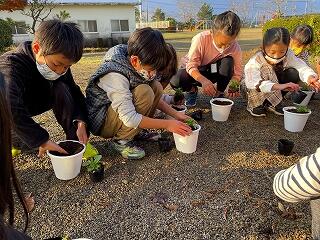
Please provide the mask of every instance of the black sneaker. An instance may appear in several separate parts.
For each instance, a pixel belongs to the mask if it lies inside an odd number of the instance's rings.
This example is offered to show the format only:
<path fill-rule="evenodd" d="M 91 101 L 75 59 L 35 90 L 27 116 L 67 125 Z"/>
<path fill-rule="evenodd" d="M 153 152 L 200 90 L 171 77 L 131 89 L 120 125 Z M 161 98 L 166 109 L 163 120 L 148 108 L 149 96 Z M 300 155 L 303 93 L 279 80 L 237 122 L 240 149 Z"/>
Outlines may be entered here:
<path fill-rule="evenodd" d="M 280 116 L 284 115 L 283 109 L 284 105 L 283 107 L 282 103 L 279 103 L 278 105 L 274 107 L 275 106 L 266 106 L 266 109 L 271 112 L 272 112 L 277 115 L 281 115 Z"/>
<path fill-rule="evenodd" d="M 264 106 L 258 106 L 258 107 L 251 109 L 247 108 L 247 109 L 252 116 L 259 117 L 265 117 L 266 115 L 266 110 Z"/>

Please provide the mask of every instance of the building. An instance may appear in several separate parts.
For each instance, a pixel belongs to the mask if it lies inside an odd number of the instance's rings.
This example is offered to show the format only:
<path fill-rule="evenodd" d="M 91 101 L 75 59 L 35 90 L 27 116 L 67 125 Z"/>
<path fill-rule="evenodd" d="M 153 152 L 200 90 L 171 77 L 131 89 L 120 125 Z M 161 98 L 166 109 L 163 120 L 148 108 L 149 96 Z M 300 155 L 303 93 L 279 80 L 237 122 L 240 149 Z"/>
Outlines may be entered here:
<path fill-rule="evenodd" d="M 70 14 L 70 18 L 66 21 L 71 21 L 78 24 L 86 39 L 86 45 L 93 47 L 111 46 L 119 43 L 126 42 L 130 34 L 134 31 L 136 26 L 135 17 L 135 6 L 139 5 L 139 2 L 121 2 L 121 0 L 116 2 L 101 0 L 62 0 L 61 2 L 57 2 L 57 4 L 46 19 L 52 19 L 63 10 Z M 21 11 L 6 12 L 1 11 L 1 19 L 10 18 L 18 23 L 13 29 L 13 40 L 15 44 L 28 40 L 33 40 L 33 35 L 27 32 L 26 29 L 19 26 L 27 25 L 31 26 L 33 21 L 32 18 L 21 14 Z M 31 7 L 27 6 L 25 10 L 26 12 Z"/>

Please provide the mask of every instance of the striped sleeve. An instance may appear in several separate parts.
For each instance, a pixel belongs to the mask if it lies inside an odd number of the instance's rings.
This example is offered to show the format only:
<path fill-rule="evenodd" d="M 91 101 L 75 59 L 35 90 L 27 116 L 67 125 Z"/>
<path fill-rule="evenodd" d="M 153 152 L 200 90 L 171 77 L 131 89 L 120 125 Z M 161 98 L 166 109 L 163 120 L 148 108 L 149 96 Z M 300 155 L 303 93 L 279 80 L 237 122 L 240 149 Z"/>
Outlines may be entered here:
<path fill-rule="evenodd" d="M 320 148 L 318 148 L 316 153 L 309 156 L 303 158 L 296 164 L 285 170 L 278 172 L 274 178 L 273 185 L 274 193 L 280 198 L 288 202 L 297 202 L 303 200 L 308 200 L 311 198 L 320 196 Z"/>

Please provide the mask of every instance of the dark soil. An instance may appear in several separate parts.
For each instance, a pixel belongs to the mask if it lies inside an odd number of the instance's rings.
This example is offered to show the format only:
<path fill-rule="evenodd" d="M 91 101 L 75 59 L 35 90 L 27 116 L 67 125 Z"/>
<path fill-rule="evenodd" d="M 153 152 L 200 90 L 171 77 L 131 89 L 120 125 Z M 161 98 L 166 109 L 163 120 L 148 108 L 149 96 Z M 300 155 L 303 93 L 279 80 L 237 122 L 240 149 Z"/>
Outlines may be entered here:
<path fill-rule="evenodd" d="M 184 95 L 182 94 L 175 94 L 174 97 L 174 102 L 176 103 L 183 100 L 184 99 Z"/>
<path fill-rule="evenodd" d="M 83 149 L 83 145 L 79 144 L 81 143 L 67 141 L 65 142 L 60 142 L 58 145 L 62 148 L 68 152 L 68 154 L 64 154 L 59 152 L 54 151 L 50 151 L 51 154 L 57 156 L 71 156 L 76 154 L 82 151 Z"/>
<path fill-rule="evenodd" d="M 181 111 L 186 110 L 184 109 L 186 108 L 177 106 L 173 106 L 171 107 L 177 111 Z"/>
<path fill-rule="evenodd" d="M 228 101 L 225 101 L 215 100 L 214 99 L 213 104 L 220 105 L 231 105 L 232 103 Z"/>

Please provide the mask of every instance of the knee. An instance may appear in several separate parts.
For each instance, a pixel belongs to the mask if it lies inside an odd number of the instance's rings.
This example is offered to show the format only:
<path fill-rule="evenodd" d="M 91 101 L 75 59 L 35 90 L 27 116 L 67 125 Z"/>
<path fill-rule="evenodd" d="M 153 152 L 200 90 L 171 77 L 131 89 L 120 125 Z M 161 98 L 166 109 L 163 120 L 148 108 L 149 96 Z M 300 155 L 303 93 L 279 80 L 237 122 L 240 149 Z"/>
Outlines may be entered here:
<path fill-rule="evenodd" d="M 291 82 L 298 83 L 300 80 L 299 73 L 297 69 L 293 68 L 286 68 L 288 69 L 284 70 L 284 76 L 286 79 L 290 79 Z"/>
<path fill-rule="evenodd" d="M 137 104 L 142 104 L 142 105 L 151 107 L 153 103 L 155 96 L 155 94 L 153 90 L 149 85 L 145 84 L 141 84 L 134 89 L 134 94 L 133 92 L 134 98 L 134 102 Z"/>
<path fill-rule="evenodd" d="M 233 75 L 234 65 L 234 61 L 233 57 L 229 56 L 225 57 L 220 60 L 220 65 L 219 74 L 220 74 L 226 77 L 231 79 L 232 75 Z"/>
<path fill-rule="evenodd" d="M 66 104 L 74 102 L 69 88 L 64 82 L 58 81 L 59 82 L 55 82 L 53 86 L 53 93 L 55 101 L 62 102 L 63 102 Z"/>
<path fill-rule="evenodd" d="M 156 81 L 155 80 L 152 84 L 152 86 L 151 86 L 155 96 L 158 96 L 163 94 L 163 87 L 160 82 Z"/>

